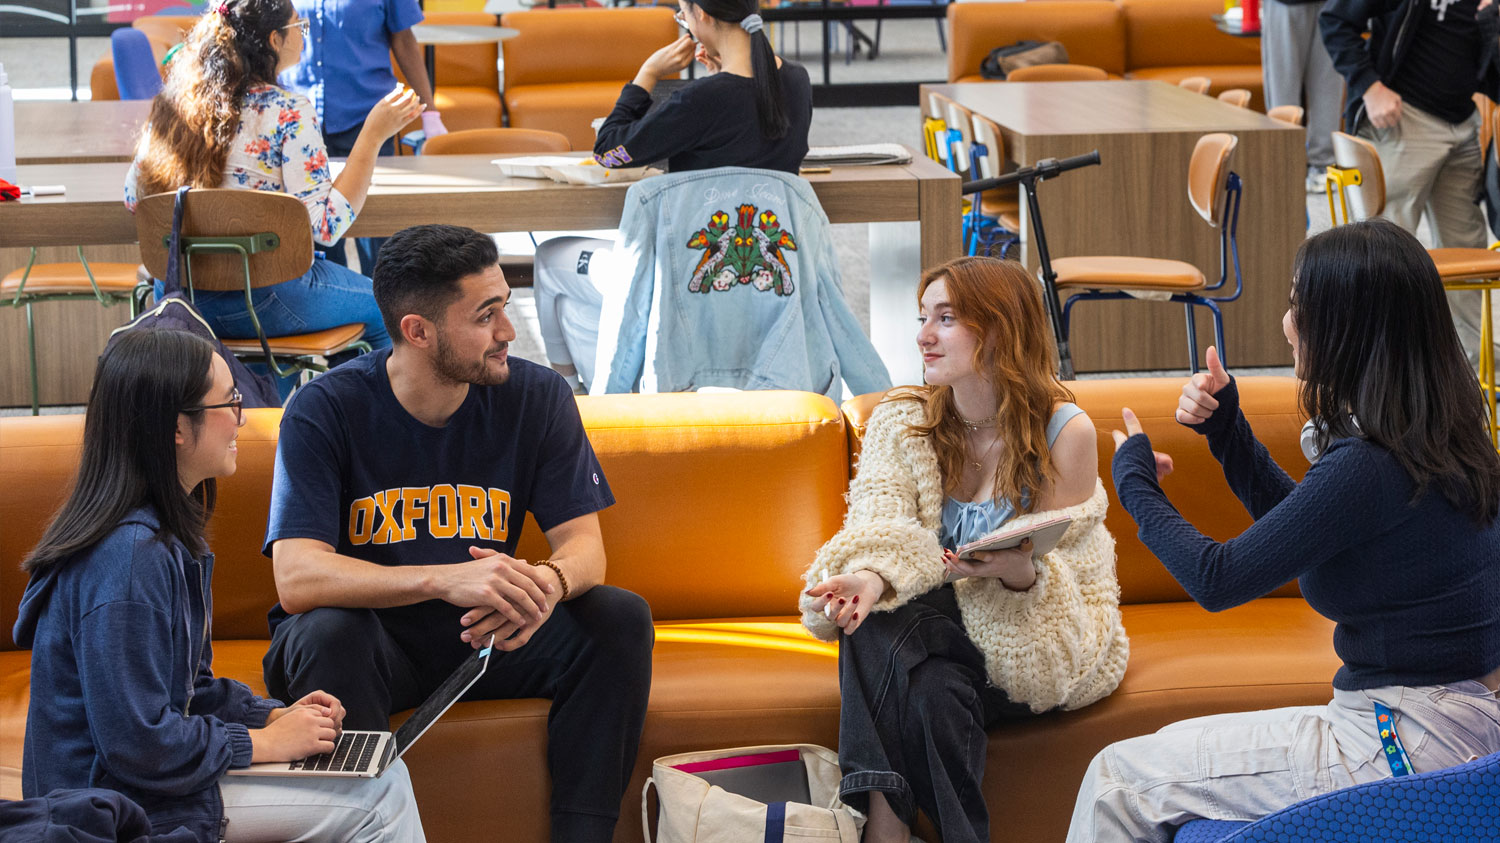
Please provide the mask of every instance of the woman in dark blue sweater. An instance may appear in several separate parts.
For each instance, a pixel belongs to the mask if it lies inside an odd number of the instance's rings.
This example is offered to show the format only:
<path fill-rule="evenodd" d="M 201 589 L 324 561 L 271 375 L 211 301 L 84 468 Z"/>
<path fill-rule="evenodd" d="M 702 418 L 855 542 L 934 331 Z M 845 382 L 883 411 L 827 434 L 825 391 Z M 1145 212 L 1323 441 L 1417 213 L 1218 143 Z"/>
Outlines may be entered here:
<path fill-rule="evenodd" d="M 1113 475 L 1120 501 L 1137 522 L 1141 539 L 1201 606 L 1216 611 L 1247 603 L 1296 578 L 1309 605 L 1335 622 L 1334 647 L 1343 664 L 1334 677 L 1331 704 L 1192 719 L 1106 748 L 1095 758 L 1083 780 L 1069 841 L 1169 840 L 1173 827 L 1193 818 L 1251 820 L 1315 795 L 1388 776 L 1439 769 L 1500 750 L 1500 480 L 1500 460 L 1487 434 L 1483 401 L 1454 331 L 1439 275 L 1427 253 L 1409 233 L 1382 219 L 1333 229 L 1307 241 L 1298 254 L 1284 331 L 1293 350 L 1302 408 L 1311 417 L 1314 464 L 1299 484 L 1271 460 L 1239 409 L 1236 385 L 1209 349 L 1209 369 L 1185 385 L 1176 418 L 1204 435 L 1235 493 L 1256 521 L 1244 534 L 1221 544 L 1201 534 L 1178 513 L 1158 486 L 1172 462 L 1154 451 L 1131 411 L 1124 410 L 1129 437 L 1117 431 Z"/>
<path fill-rule="evenodd" d="M 242 403 L 225 362 L 204 339 L 176 330 L 127 333 L 108 348 L 99 360 L 88 404 L 78 476 L 69 495 L 22 566 L 31 573 L 13 633 L 18 645 L 31 650 L 30 699 L 22 761 L 22 791 L 30 799 L 60 788 L 105 788 L 123 793 L 144 808 L 155 836 L 185 828 L 192 839 L 207 841 L 422 841 L 423 834 L 406 769 L 397 761 L 379 779 L 226 777 L 228 770 L 263 761 L 290 761 L 333 750 L 344 712 L 337 698 L 318 690 L 289 706 L 212 672 L 211 587 L 213 560 L 203 533 L 215 501 L 216 479 L 235 473 Z"/>

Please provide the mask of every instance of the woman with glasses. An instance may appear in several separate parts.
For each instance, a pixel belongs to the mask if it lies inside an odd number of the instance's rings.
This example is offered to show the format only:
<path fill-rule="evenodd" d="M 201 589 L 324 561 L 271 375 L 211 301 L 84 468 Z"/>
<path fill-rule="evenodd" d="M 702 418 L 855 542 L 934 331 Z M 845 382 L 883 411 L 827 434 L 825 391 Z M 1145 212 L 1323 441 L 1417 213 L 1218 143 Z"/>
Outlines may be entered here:
<path fill-rule="evenodd" d="M 182 828 L 195 840 L 422 841 L 423 832 L 406 770 L 398 761 L 378 779 L 225 777 L 229 770 L 264 761 L 291 761 L 333 750 L 344 711 L 338 699 L 319 690 L 290 705 L 256 696 L 246 685 L 212 675 L 211 584 L 213 561 L 204 533 L 215 503 L 216 479 L 234 474 L 242 409 L 227 364 L 206 340 L 183 331 L 130 331 L 109 347 L 99 360 L 88 404 L 79 469 L 72 490 L 22 567 L 31 573 L 13 633 L 18 645 L 31 650 L 30 700 L 22 764 L 22 790 L 29 799 L 62 788 L 103 788 L 118 791 L 141 804 L 158 836 Z"/>
<path fill-rule="evenodd" d="M 808 136 L 812 113 L 811 81 L 805 68 L 777 57 L 766 35 L 757 0 L 680 0 L 677 21 L 687 34 L 649 56 L 597 132 L 594 158 L 605 167 L 636 167 L 665 162 L 673 172 L 732 166 L 777 170 L 796 174 L 808 151 Z M 549 362 L 578 389 L 587 386 L 592 373 L 603 296 L 598 286 L 612 241 L 581 237 L 563 237 L 546 241 L 537 248 L 534 282 L 540 328 Z M 652 110 L 652 90 L 663 80 L 676 79 L 696 58 L 711 74 L 682 86 Z"/>
<path fill-rule="evenodd" d="M 164 88 L 156 97 L 125 184 L 125 203 L 133 210 L 138 198 L 190 185 L 199 188 L 238 188 L 290 193 L 306 206 L 315 242 L 326 246 L 338 241 L 363 206 L 380 146 L 423 110 L 412 91 L 397 89 L 373 107 L 341 173 L 333 178 L 311 101 L 276 84 L 277 73 L 298 64 L 308 21 L 298 18 L 290 0 L 216 0 L 199 20 L 170 64 Z M 390 345 L 390 338 L 376 308 L 369 278 L 319 258 L 303 277 L 255 289 L 252 296 L 260 323 L 269 336 L 300 334 L 362 321 L 366 339 L 376 349 Z M 257 334 L 241 291 L 203 291 L 195 294 L 195 304 L 219 337 L 252 338 Z"/>

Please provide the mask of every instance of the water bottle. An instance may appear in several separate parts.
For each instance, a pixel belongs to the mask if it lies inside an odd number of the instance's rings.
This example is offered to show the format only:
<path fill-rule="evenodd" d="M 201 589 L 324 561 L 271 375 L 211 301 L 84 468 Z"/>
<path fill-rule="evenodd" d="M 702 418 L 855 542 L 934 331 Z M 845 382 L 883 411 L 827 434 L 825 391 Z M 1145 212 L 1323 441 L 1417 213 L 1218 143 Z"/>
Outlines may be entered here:
<path fill-rule="evenodd" d="M 0 179 L 15 184 L 17 179 L 15 146 L 16 130 L 13 96 L 3 65 L 0 65 Z"/>

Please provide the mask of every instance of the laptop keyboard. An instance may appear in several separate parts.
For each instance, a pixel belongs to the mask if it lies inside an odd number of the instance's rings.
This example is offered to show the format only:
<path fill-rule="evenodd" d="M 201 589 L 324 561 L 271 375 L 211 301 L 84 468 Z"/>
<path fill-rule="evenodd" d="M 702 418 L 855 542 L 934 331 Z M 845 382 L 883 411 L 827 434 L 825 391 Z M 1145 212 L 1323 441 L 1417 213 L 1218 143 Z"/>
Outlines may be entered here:
<path fill-rule="evenodd" d="M 291 762 L 290 769 L 297 770 L 339 772 L 355 772 L 363 770 L 368 766 L 378 745 L 381 735 L 377 733 L 349 733 L 345 732 L 340 738 L 333 752 L 308 757 L 298 762 Z"/>

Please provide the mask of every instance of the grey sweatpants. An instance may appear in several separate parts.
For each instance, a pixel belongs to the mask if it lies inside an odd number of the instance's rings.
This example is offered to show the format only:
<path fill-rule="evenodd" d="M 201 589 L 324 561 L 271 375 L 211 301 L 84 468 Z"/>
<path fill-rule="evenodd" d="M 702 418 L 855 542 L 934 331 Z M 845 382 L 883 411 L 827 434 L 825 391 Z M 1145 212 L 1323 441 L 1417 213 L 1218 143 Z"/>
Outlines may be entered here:
<path fill-rule="evenodd" d="M 1318 18 L 1324 3 L 1287 4 L 1274 0 L 1261 4 L 1261 47 L 1265 97 L 1268 108 L 1284 105 L 1298 105 L 1304 107 L 1307 132 L 1306 152 L 1309 167 L 1321 169 L 1334 162 L 1330 133 L 1339 130 L 1345 81 L 1334 67 L 1319 33 Z"/>

